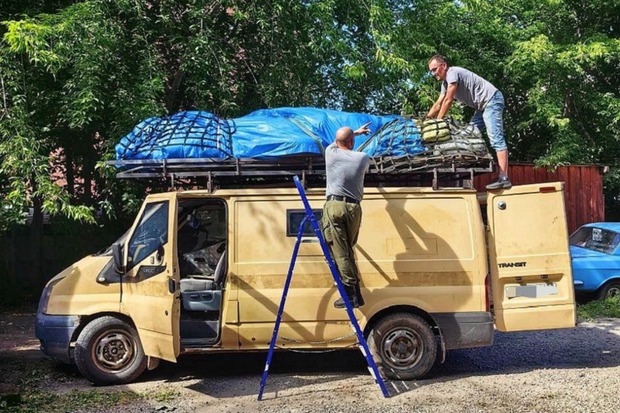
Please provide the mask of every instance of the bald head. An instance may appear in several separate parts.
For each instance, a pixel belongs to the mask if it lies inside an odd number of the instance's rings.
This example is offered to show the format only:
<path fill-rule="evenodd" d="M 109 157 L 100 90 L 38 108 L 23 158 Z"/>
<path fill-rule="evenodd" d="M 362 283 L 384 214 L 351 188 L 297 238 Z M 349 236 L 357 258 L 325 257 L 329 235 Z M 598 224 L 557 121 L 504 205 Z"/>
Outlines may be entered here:
<path fill-rule="evenodd" d="M 336 133 L 336 145 L 340 148 L 352 149 L 354 142 L 354 134 L 352 129 L 348 127 L 343 127 L 338 129 Z"/>

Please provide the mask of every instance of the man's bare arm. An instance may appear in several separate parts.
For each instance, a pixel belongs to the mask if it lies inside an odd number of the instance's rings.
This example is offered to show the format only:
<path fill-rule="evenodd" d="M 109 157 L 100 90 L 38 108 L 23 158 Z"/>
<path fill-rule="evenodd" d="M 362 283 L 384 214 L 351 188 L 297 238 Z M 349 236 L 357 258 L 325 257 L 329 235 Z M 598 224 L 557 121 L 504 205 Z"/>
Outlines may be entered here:
<path fill-rule="evenodd" d="M 445 94 L 440 94 L 439 98 L 437 100 L 430 109 L 425 117 L 426 118 L 433 118 L 436 116 L 440 109 L 445 96 Z"/>
<path fill-rule="evenodd" d="M 444 98 L 440 108 L 439 113 L 437 116 L 438 119 L 442 119 L 448 112 L 452 105 L 457 89 L 457 83 L 451 83 L 448 87 Z"/>

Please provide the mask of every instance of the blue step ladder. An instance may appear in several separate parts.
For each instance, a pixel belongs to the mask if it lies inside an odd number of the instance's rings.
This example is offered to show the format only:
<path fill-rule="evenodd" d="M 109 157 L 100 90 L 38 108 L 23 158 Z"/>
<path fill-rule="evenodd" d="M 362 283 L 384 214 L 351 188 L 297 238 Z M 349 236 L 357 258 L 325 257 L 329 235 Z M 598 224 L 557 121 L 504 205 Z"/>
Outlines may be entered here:
<path fill-rule="evenodd" d="M 268 375 L 269 368 L 271 363 L 286 300 L 303 233 L 304 228 L 307 222 L 310 222 L 315 234 L 319 241 L 324 255 L 328 264 L 340 295 L 344 301 L 347 313 L 358 339 L 360 345 L 360 349 L 367 361 L 369 372 L 382 391 L 385 398 L 389 397 L 389 393 L 381 376 L 374 360 L 368 348 L 368 346 L 354 314 L 353 309 L 342 284 L 339 274 L 323 236 L 318 223 L 313 212 L 301 183 L 297 176 L 294 176 L 294 181 L 304 205 L 306 214 L 299 227 L 297 238 L 284 287 L 283 293 L 277 316 L 266 362 L 260 385 L 258 400 L 262 400 L 262 398 Z"/>

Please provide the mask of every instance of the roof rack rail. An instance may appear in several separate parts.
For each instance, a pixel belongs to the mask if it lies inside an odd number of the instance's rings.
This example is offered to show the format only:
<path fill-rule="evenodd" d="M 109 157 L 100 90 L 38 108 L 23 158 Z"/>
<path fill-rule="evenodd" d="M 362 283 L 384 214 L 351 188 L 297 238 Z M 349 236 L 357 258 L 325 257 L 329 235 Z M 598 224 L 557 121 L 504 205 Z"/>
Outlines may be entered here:
<path fill-rule="evenodd" d="M 119 160 L 107 161 L 106 164 L 120 168 L 116 176 L 121 179 L 137 179 L 154 181 L 169 180 L 171 187 L 186 186 L 198 186 L 205 187 L 211 192 L 218 188 L 249 186 L 293 186 L 293 176 L 300 176 L 305 187 L 324 185 L 325 177 L 325 166 L 323 157 L 315 155 L 283 157 L 275 159 L 227 159 L 205 158 Z M 435 190 L 442 184 L 470 188 L 474 176 L 493 171 L 493 158 L 488 154 L 482 156 L 458 153 L 453 155 L 423 156 L 386 156 L 372 157 L 365 181 L 365 186 L 432 186 Z"/>

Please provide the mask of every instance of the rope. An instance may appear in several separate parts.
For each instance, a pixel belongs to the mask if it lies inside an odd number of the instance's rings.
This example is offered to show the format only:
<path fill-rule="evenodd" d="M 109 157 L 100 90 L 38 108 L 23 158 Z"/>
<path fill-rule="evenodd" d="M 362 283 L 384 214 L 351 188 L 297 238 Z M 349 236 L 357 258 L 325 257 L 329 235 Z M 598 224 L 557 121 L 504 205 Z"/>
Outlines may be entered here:
<path fill-rule="evenodd" d="M 482 137 L 479 130 L 472 125 L 446 118 L 441 120 L 430 119 L 422 123 L 422 132 L 421 137 L 416 124 L 422 122 L 418 119 L 399 119 L 387 124 L 377 132 L 375 139 L 382 141 L 380 145 L 378 141 L 374 153 L 370 154 L 372 164 L 377 172 L 386 174 L 400 172 L 418 172 L 434 168 L 459 167 L 470 167 L 474 163 L 491 160 L 486 143 Z M 422 148 L 418 151 L 410 150 L 416 144 Z M 394 149 L 395 142 L 400 150 L 398 154 Z M 379 146 L 383 148 L 380 155 L 376 153 Z M 402 151 L 403 146 L 409 150 Z"/>
<path fill-rule="evenodd" d="M 300 128 L 303 132 L 314 140 L 318 147 L 321 153 L 321 156 L 324 157 L 325 155 L 325 150 L 320 139 L 309 130 L 303 125 L 295 119 L 293 118 L 286 118 L 289 120 L 294 124 Z"/>
<path fill-rule="evenodd" d="M 184 152 L 189 148 L 196 148 L 200 151 L 208 151 L 213 150 L 218 155 L 210 157 L 225 158 L 233 158 L 232 136 L 236 128 L 233 121 L 229 121 L 207 112 L 180 112 L 174 115 L 161 118 L 150 118 L 138 124 L 130 134 L 120 142 L 122 150 L 122 159 L 127 152 L 140 153 L 142 158 L 159 158 L 153 154 L 165 148 L 182 148 Z"/>

